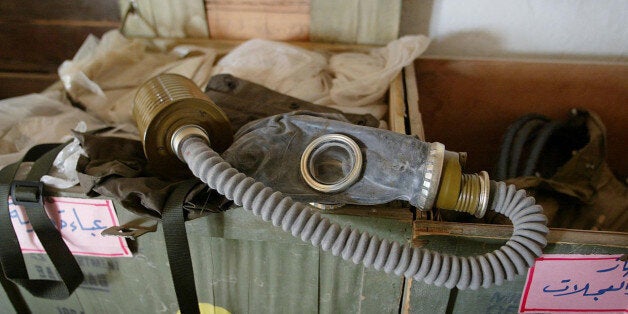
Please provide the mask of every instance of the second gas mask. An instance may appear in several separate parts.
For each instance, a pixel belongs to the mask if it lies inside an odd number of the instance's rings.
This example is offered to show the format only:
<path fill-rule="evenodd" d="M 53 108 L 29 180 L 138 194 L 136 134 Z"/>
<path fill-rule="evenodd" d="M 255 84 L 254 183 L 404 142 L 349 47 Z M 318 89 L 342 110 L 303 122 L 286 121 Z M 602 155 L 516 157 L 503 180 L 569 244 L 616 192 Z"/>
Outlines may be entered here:
<path fill-rule="evenodd" d="M 225 160 L 244 173 L 280 191 L 296 200 L 326 207 L 348 204 L 369 205 L 386 203 L 395 200 L 403 200 L 420 209 L 428 210 L 435 205 L 440 208 L 465 211 L 481 217 L 485 211 L 488 203 L 489 185 L 487 174 L 462 175 L 461 164 L 465 155 L 446 151 L 441 143 L 426 143 L 414 137 L 380 129 L 350 124 L 342 115 L 305 112 L 294 112 L 262 119 L 248 124 L 239 130 L 231 147 L 222 154 Z"/>

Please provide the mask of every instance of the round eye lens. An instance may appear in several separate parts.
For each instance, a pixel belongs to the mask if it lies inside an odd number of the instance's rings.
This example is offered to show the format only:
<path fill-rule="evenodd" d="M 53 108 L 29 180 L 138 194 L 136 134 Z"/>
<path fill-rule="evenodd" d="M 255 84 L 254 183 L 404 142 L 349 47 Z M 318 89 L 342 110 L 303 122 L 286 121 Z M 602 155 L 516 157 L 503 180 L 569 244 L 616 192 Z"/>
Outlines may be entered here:
<path fill-rule="evenodd" d="M 313 178 L 317 181 L 324 184 L 336 184 L 340 182 L 347 176 L 354 165 L 355 159 L 350 150 L 346 147 L 337 143 L 326 143 L 321 145 L 312 153 L 308 164 L 309 170 Z"/>
<path fill-rule="evenodd" d="M 301 175 L 309 186 L 319 191 L 327 193 L 339 192 L 348 188 L 358 179 L 362 168 L 362 156 L 359 146 L 350 138 L 341 134 L 328 134 L 315 139 L 308 145 L 303 153 L 301 160 Z"/>

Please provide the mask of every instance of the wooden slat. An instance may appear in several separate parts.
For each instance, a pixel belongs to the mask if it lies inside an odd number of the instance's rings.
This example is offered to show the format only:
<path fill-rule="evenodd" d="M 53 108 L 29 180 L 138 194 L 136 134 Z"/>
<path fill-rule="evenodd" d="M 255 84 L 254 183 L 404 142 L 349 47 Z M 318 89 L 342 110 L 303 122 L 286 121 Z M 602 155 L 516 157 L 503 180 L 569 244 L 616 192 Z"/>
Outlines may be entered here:
<path fill-rule="evenodd" d="M 405 118 L 406 114 L 406 110 L 403 79 L 403 75 L 401 73 L 397 75 L 391 84 L 389 92 L 389 121 L 388 121 L 390 130 L 394 131 L 399 133 L 406 134 Z"/>
<path fill-rule="evenodd" d="M 40 92 L 47 88 L 58 80 L 58 76 L 55 74 L 22 73 L 0 72 L 0 99 L 3 99 L 27 94 Z"/>
<path fill-rule="evenodd" d="M 386 204 L 381 205 L 366 206 L 350 205 L 346 205 L 336 209 L 323 210 L 321 211 L 327 214 L 346 215 L 368 217 L 374 217 L 392 219 L 404 222 L 411 222 L 413 219 L 413 214 L 408 205 Z"/>
<path fill-rule="evenodd" d="M 403 68 L 404 82 L 406 100 L 410 130 L 409 134 L 417 136 L 421 140 L 425 141 L 425 135 L 422 118 L 420 110 L 419 101 L 418 87 L 417 85 L 414 64 L 411 64 Z"/>
<path fill-rule="evenodd" d="M 399 30 L 401 11 L 401 0 L 360 0 L 358 8 L 359 17 L 356 38 L 356 43 L 361 44 L 373 44 L 384 45 L 393 40 L 397 39 L 399 35 Z M 331 23 L 328 19 L 327 23 Z M 333 2 L 338 3 L 338 1 Z"/>
<path fill-rule="evenodd" d="M 186 38 L 184 37 L 204 38 L 208 38 L 208 31 L 206 14 L 203 0 L 135 0 L 135 12 L 132 14 L 128 14 L 131 0 L 119 0 L 120 10 L 122 13 L 124 24 L 122 29 L 125 35 L 135 37 Z"/>
<path fill-rule="evenodd" d="M 120 15 L 117 2 L 109 0 L 50 0 L 42 1 L 32 0 L 16 1 L 4 0 L 0 2 L 0 21 L 17 21 L 23 23 L 32 20 L 65 20 L 88 21 L 119 21 Z"/>
<path fill-rule="evenodd" d="M 310 23 L 310 0 L 293 0 L 289 1 L 263 0 L 248 1 L 244 2 L 231 0 L 206 0 L 207 16 L 211 38 L 224 39 L 240 39 L 263 38 L 277 40 L 303 41 L 309 39 Z"/>
<path fill-rule="evenodd" d="M 570 109 L 576 107 L 586 108 L 598 112 L 607 128 L 608 162 L 616 174 L 623 177 L 628 176 L 628 160 L 626 156 L 628 105 L 628 64 L 588 64 L 508 61 L 421 59 L 416 62 L 418 87 L 421 98 L 421 110 L 428 141 L 443 142 L 449 150 L 469 152 L 467 167 L 470 172 L 492 169 L 497 160 L 501 139 L 508 125 L 523 114 L 534 112 L 540 113 L 555 119 L 565 119 Z"/>
<path fill-rule="evenodd" d="M 313 41 L 370 44 L 385 44 L 398 37 L 401 8 L 401 0 L 349 0 L 345 1 L 323 0 L 312 0 L 310 36 Z"/>
<path fill-rule="evenodd" d="M 0 43 L 0 71 L 46 72 L 55 74 L 59 65 L 66 59 L 71 59 L 89 34 L 100 36 L 105 32 L 115 27 L 107 26 L 59 25 L 43 25 L 0 22 Z"/>
<path fill-rule="evenodd" d="M 413 282 L 413 278 L 406 278 L 404 283 L 404 287 L 401 305 L 400 306 L 400 313 L 406 314 L 410 313 L 411 303 L 410 305 L 411 298 L 412 286 Z"/>
<path fill-rule="evenodd" d="M 352 52 L 357 52 L 368 53 L 372 49 L 379 46 L 350 44 L 338 44 L 314 42 L 298 41 L 288 41 L 287 44 L 294 45 L 306 49 L 315 51 L 331 53 Z M 204 47 L 208 47 L 216 50 L 219 55 L 224 55 L 245 41 L 241 40 L 219 39 L 213 39 L 209 40 L 205 39 L 189 38 L 182 38 L 171 42 L 172 45 L 185 44 L 189 44 L 198 45 Z"/>
<path fill-rule="evenodd" d="M 467 224 L 463 223 L 451 222 L 423 221 L 416 220 L 413 226 L 413 242 L 420 245 L 423 236 L 439 235 L 458 236 L 469 238 L 488 239 L 508 239 L 512 234 L 512 225 Z M 628 233 L 600 231 L 573 230 L 568 229 L 551 228 L 548 237 L 548 243 L 573 244 L 581 244 L 620 247 L 628 248 Z"/>

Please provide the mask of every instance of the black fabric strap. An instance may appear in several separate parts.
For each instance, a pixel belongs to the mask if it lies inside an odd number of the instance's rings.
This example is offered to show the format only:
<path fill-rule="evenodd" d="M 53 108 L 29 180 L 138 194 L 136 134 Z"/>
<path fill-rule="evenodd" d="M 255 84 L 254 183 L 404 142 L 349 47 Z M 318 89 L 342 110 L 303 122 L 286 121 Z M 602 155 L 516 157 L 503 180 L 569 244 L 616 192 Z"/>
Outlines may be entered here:
<path fill-rule="evenodd" d="M 28 305 L 24 299 L 19 288 L 16 284 L 9 280 L 3 275 L 0 275 L 0 282 L 9 300 L 13 306 L 14 310 L 18 313 L 23 314 L 28 314 L 32 313 Z"/>
<path fill-rule="evenodd" d="M 185 314 L 194 313 L 200 313 L 198 300 L 196 292 L 193 269 L 185 225 L 185 219 L 183 207 L 183 203 L 187 195 L 194 186 L 200 182 L 197 178 L 180 183 L 171 194 L 166 202 L 162 215 L 162 224 L 169 263 L 173 282 L 177 299 L 181 313 Z"/>
<path fill-rule="evenodd" d="M 22 161 L 6 167 L 0 172 L 0 261 L 5 277 L 23 287 L 35 296 L 52 299 L 67 299 L 83 280 L 83 274 L 77 262 L 63 240 L 60 233 L 47 215 L 43 206 L 45 191 L 45 186 L 40 183 L 40 178 L 48 172 L 54 160 L 64 145 L 54 144 L 37 145 L 28 151 Z M 24 206 L 33 229 L 60 276 L 61 281 L 41 279 L 34 280 L 29 279 L 26 267 L 18 240 L 13 228 L 7 202 L 10 193 L 15 204 Z M 30 171 L 25 181 L 12 181 L 21 162 L 30 162 L 34 161 Z"/>

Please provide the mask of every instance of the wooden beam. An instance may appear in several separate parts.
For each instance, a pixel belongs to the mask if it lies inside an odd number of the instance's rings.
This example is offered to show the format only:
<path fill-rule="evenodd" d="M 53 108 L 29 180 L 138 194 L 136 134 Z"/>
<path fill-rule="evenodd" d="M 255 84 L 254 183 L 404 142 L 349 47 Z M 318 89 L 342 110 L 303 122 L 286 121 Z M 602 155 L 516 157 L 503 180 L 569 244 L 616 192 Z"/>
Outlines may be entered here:
<path fill-rule="evenodd" d="M 389 125 L 389 129 L 398 133 L 407 134 L 405 125 L 406 109 L 403 78 L 403 76 L 401 73 L 395 77 L 390 86 L 389 93 L 389 117 L 388 121 Z"/>
<path fill-rule="evenodd" d="M 72 58 L 89 34 L 100 36 L 107 31 L 116 27 L 112 25 L 104 26 L 90 26 L 75 24 L 71 22 L 54 25 L 46 25 L 27 23 L 20 23 L 0 22 L 0 28 L 4 31 L 0 32 L 0 71 L 33 72 L 41 72 L 56 73 L 58 66 L 65 60 Z"/>
<path fill-rule="evenodd" d="M 95 21 L 108 21 L 117 22 L 120 18 L 120 14 L 117 1 L 107 0 L 49 0 L 43 1 L 31 0 L 15 1 L 5 0 L 0 2 L 0 21 L 16 21 L 22 23 L 32 20 L 72 20 Z"/>
<path fill-rule="evenodd" d="M 207 18 L 209 26 L 210 37 L 220 39 L 240 39 L 263 38 L 276 40 L 305 41 L 309 39 L 310 27 L 310 0 L 279 1 L 273 0 L 260 0 L 241 2 L 229 0 L 206 0 Z"/>
<path fill-rule="evenodd" d="M 401 0 L 347 0 L 343 1 L 327 0 L 312 0 L 310 36 L 313 41 L 343 43 L 374 44 L 383 45 L 394 39 L 398 38 L 399 24 L 401 13 Z"/>
<path fill-rule="evenodd" d="M 50 74 L 46 73 L 42 74 L 38 73 L 22 73 L 0 72 L 0 99 L 2 99 L 33 93 L 41 92 L 49 86 L 58 81 L 58 76 L 52 73 Z"/>
<path fill-rule="evenodd" d="M 423 126 L 422 116 L 420 110 L 418 89 L 414 64 L 411 64 L 403 68 L 405 94 L 407 106 L 409 125 L 410 127 L 409 134 L 417 136 L 421 140 L 425 141 L 425 134 Z"/>
<path fill-rule="evenodd" d="M 474 224 L 465 223 L 416 220 L 413 226 L 413 243 L 420 245 L 430 236 L 456 236 L 468 238 L 487 239 L 500 239 L 507 240 L 512 234 L 512 225 L 506 225 Z M 574 230 L 569 229 L 551 228 L 548 237 L 548 243 L 567 244 L 580 244 L 619 247 L 628 248 L 628 233 L 601 231 Z"/>

